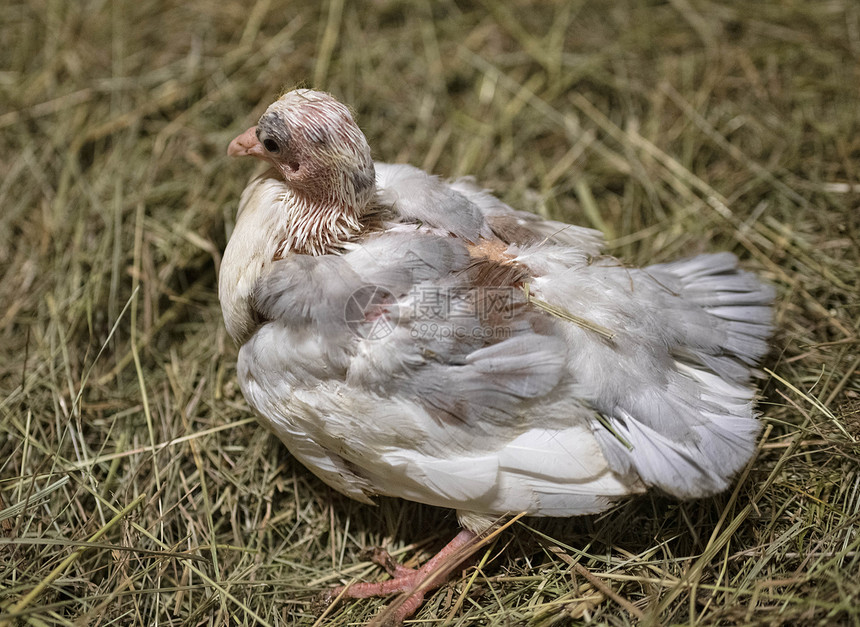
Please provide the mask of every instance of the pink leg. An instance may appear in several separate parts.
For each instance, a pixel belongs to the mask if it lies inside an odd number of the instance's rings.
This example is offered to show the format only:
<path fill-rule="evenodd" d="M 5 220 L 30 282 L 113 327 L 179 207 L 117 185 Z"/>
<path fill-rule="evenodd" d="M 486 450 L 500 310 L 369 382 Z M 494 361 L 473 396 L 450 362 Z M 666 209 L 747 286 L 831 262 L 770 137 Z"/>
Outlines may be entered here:
<path fill-rule="evenodd" d="M 398 565 L 387 553 L 381 552 L 372 554 L 371 559 L 385 568 L 394 576 L 391 580 L 377 583 L 357 583 L 332 589 L 326 595 L 327 600 L 332 600 L 343 593 L 342 598 L 366 598 L 401 593 L 409 595 L 404 601 L 391 610 L 384 623 L 388 625 L 400 625 L 404 619 L 412 615 L 420 606 L 427 590 L 441 586 L 451 574 L 472 552 L 468 550 L 478 536 L 472 532 L 463 529 L 454 539 L 421 567 L 415 570 Z"/>

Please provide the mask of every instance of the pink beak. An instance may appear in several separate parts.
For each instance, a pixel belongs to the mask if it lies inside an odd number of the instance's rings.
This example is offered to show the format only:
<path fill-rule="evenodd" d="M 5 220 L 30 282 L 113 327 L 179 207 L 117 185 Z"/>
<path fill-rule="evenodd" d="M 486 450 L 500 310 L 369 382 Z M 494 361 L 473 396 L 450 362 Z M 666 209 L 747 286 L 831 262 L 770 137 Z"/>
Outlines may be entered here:
<path fill-rule="evenodd" d="M 241 156 L 251 156 L 264 159 L 268 158 L 256 135 L 256 126 L 248 129 L 231 141 L 228 147 L 227 154 L 234 157 Z"/>

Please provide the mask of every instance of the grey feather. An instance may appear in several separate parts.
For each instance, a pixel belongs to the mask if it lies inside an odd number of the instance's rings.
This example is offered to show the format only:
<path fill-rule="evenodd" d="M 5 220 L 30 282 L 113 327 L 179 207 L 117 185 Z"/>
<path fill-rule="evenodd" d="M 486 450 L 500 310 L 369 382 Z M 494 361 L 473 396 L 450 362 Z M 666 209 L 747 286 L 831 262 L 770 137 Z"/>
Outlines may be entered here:
<path fill-rule="evenodd" d="M 272 262 L 267 271 L 257 284 L 253 296 L 253 307 L 264 317 L 271 320 L 291 320 L 340 327 L 345 326 L 344 309 L 347 299 L 361 284 L 360 279 L 343 258 L 336 256 L 313 256 L 298 254 L 290 254 L 286 258 Z"/>
<path fill-rule="evenodd" d="M 393 291 L 405 292 L 421 282 L 447 277 L 450 273 L 464 269 L 469 264 L 470 256 L 461 240 L 425 232 L 395 232 L 374 234 L 354 246 L 343 258 L 353 271 L 358 274 L 365 283 L 382 286 Z"/>
<path fill-rule="evenodd" d="M 560 381 L 563 372 L 565 352 L 551 338 L 525 333 L 516 337 L 470 353 L 461 364 L 432 364 L 416 373 L 411 386 L 422 403 L 442 412 L 454 420 L 468 423 L 481 430 L 490 429 L 495 422 L 508 420 L 522 411 L 522 402 L 549 393 Z"/>
<path fill-rule="evenodd" d="M 451 188 L 458 191 L 477 206 L 495 234 L 504 241 L 520 245 L 543 244 L 554 244 L 575 247 L 589 256 L 597 256 L 604 246 L 604 238 L 602 233 L 596 230 L 541 218 L 534 214 L 513 209 L 488 191 L 477 185 L 472 177 L 463 177 L 450 183 Z"/>
<path fill-rule="evenodd" d="M 436 177 L 432 176 L 413 166 L 402 164 L 376 164 L 378 196 L 380 204 L 393 206 L 404 220 L 417 222 L 440 228 L 456 236 L 471 242 L 477 242 L 480 237 L 488 237 L 491 233 L 478 207 L 466 197 Z"/>

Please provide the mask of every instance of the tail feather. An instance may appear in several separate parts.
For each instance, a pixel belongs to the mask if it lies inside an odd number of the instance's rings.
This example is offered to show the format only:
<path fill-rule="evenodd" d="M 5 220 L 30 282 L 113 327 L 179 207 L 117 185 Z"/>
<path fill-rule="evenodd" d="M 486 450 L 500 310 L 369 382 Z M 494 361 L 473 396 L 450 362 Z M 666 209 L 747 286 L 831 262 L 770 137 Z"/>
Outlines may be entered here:
<path fill-rule="evenodd" d="M 636 400 L 648 397 L 640 389 L 611 412 L 614 426 L 626 443 L 604 432 L 597 437 L 608 461 L 618 473 L 625 474 L 633 470 L 649 485 L 656 486 L 676 496 L 690 498 L 714 493 L 725 488 L 731 476 L 745 464 L 752 454 L 759 427 L 752 404 L 754 392 L 749 383 L 753 367 L 768 350 L 767 340 L 772 333 L 771 306 L 775 291 L 752 274 L 738 269 L 735 255 L 719 253 L 648 267 L 646 272 L 671 294 L 661 303 L 668 312 L 665 323 L 681 330 L 672 335 L 679 343 L 668 348 L 675 361 L 674 374 L 669 374 L 669 383 L 661 387 L 662 401 L 648 405 Z"/>

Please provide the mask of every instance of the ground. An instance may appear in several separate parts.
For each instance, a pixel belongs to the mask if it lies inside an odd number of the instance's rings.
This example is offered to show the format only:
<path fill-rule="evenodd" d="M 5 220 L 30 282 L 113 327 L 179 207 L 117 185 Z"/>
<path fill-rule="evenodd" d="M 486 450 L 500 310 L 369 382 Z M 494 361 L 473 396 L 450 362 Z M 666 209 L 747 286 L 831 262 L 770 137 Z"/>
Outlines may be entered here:
<path fill-rule="evenodd" d="M 514 206 L 605 231 L 611 253 L 639 265 L 706 251 L 730 250 L 777 288 L 776 333 L 760 379 L 763 432 L 757 457 L 727 494 L 686 504 L 655 494 L 634 498 L 599 516 L 557 521 L 518 520 L 427 601 L 416 617 L 422 625 L 683 624 L 860 625 L 860 376 L 860 310 L 860 5 L 854 1 L 526 1 L 215 2 L 199 0 L 11 0 L 0 14 L 0 203 L 0 625 L 358 625 L 377 614 L 384 601 L 364 600 L 332 608 L 320 622 L 314 596 L 339 582 L 385 577 L 360 551 L 383 544 L 403 559 L 422 561 L 458 531 L 452 512 L 393 500 L 366 507 L 331 492 L 253 420 L 235 382 L 235 348 L 225 333 L 216 296 L 217 268 L 251 164 L 227 160 L 225 147 L 283 90 L 302 85 L 328 90 L 351 105 L 378 159 L 413 163 L 445 177 L 470 174 Z"/>

